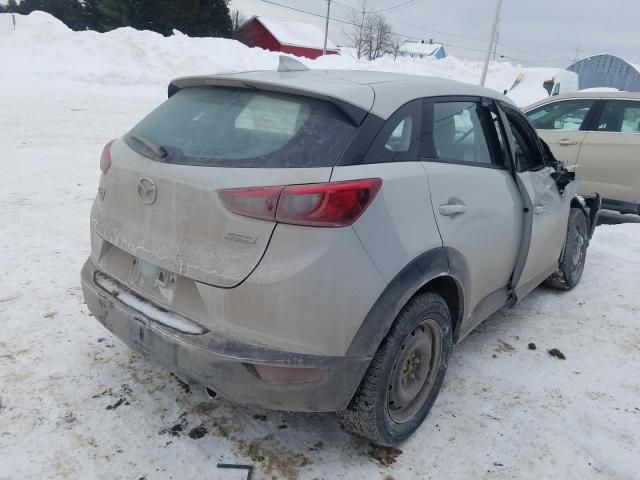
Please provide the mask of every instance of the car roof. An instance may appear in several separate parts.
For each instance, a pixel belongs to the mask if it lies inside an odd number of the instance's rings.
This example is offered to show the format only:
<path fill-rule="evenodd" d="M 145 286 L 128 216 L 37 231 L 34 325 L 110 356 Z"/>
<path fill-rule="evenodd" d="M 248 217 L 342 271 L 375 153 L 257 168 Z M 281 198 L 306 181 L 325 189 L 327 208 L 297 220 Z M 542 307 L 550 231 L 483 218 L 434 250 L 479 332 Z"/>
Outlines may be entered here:
<path fill-rule="evenodd" d="M 528 106 L 523 108 L 524 112 L 543 105 L 561 100 L 574 99 L 611 99 L 634 100 L 640 100 L 640 92 L 630 92 L 622 91 L 616 92 L 604 91 L 600 92 L 596 91 L 587 91 L 583 92 L 579 92 L 567 93 L 558 95 L 543 99 Z"/>
<path fill-rule="evenodd" d="M 181 78 L 171 81 L 175 89 L 200 85 L 238 86 L 259 88 L 319 97 L 336 99 L 386 119 L 400 107 L 411 100 L 427 97 L 456 96 L 481 96 L 513 103 L 510 99 L 491 89 L 442 78 L 377 71 L 357 70 L 314 70 L 274 71 L 256 71 Z"/>

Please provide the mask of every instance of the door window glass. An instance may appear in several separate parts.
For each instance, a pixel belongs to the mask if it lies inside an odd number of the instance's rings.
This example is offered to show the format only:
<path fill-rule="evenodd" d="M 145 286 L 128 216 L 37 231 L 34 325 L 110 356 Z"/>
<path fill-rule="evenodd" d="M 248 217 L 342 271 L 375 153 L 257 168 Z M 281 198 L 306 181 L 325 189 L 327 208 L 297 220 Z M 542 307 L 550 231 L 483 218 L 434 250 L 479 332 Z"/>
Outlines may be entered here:
<path fill-rule="evenodd" d="M 482 126 L 478 103 L 473 102 L 446 102 L 433 104 L 433 144 L 437 158 L 444 161 L 475 163 L 483 165 L 492 165 L 493 163 L 485 134 Z"/>
<path fill-rule="evenodd" d="M 587 99 L 582 100 L 570 100 L 555 102 L 539 107 L 525 114 L 536 129 L 558 130 L 565 131 L 578 131 L 580 130 L 589 111 L 595 100 Z"/>
<path fill-rule="evenodd" d="M 606 101 L 604 108 L 596 129 L 597 131 L 631 133 L 640 133 L 640 102 L 634 101 Z"/>
<path fill-rule="evenodd" d="M 517 114 L 511 111 L 506 111 L 507 116 L 514 145 L 514 160 L 516 171 L 521 172 L 539 170 L 545 166 L 544 159 L 541 153 L 534 143 L 534 131 L 529 127 L 525 127 L 526 121 L 517 119 L 522 114 Z"/>

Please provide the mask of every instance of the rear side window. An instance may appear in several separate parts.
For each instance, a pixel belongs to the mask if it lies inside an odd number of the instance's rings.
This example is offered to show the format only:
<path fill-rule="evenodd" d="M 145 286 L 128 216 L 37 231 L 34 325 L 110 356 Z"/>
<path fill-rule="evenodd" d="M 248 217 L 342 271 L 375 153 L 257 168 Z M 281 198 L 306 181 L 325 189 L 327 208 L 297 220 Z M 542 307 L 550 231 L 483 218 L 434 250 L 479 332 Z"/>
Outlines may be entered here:
<path fill-rule="evenodd" d="M 614 101 L 606 101 L 596 129 L 598 131 L 629 133 L 640 133 L 640 102 L 636 101 L 612 100 Z"/>
<path fill-rule="evenodd" d="M 140 153 L 153 159 L 169 163 L 209 166 L 278 168 L 334 166 L 356 128 L 339 109 L 329 102 L 305 97 L 245 89 L 213 87 L 189 87 L 178 92 L 139 123 L 125 138 L 128 145 Z"/>
<path fill-rule="evenodd" d="M 590 109 L 594 105 L 594 100 L 588 99 L 579 99 L 554 102 L 537 108 L 526 113 L 526 116 L 536 129 L 571 131 L 579 131 L 581 128 Z"/>
<path fill-rule="evenodd" d="M 385 163 L 394 162 L 417 161 L 419 157 L 420 139 L 420 131 L 422 112 L 422 100 L 414 100 L 401 107 L 385 122 L 368 150 L 365 163 Z"/>

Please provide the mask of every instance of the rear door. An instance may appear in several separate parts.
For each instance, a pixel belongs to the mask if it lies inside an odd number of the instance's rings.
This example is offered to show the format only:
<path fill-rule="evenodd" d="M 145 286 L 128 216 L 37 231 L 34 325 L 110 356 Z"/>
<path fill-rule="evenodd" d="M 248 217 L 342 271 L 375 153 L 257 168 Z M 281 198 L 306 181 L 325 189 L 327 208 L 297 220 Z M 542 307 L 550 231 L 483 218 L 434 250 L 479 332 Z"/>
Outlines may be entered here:
<path fill-rule="evenodd" d="M 581 194 L 591 196 L 598 193 L 605 198 L 617 201 L 636 204 L 640 204 L 640 100 L 605 100 L 599 116 L 594 123 L 593 128 L 586 135 L 578 160 L 577 174 L 583 181 Z"/>
<path fill-rule="evenodd" d="M 597 100 L 591 99 L 568 99 L 550 102 L 527 112 L 526 116 L 537 130 L 539 135 L 548 143 L 555 157 L 566 166 L 575 165 L 579 154 L 582 143 L 586 135 L 585 127 L 590 117 L 589 113 Z"/>
<path fill-rule="evenodd" d="M 517 182 L 522 196 L 525 211 L 523 227 L 524 232 L 518 262 L 514 271 L 512 282 L 518 297 L 523 297 L 536 287 L 556 269 L 564 243 L 571 199 L 577 187 L 574 181 L 561 194 L 551 174 L 556 170 L 545 163 L 545 155 L 536 133 L 518 110 L 508 105 L 503 105 L 509 132 L 509 138 Z"/>
<path fill-rule="evenodd" d="M 423 165 L 427 172 L 435 215 L 444 245 L 449 249 L 452 263 L 461 257 L 466 261 L 469 274 L 466 309 L 476 319 L 480 320 L 504 304 L 508 299 L 507 287 L 515 264 L 520 245 L 522 229 L 522 205 L 516 185 L 505 164 L 505 150 L 504 134 L 500 129 L 497 112 L 492 102 L 484 102 L 479 98 L 459 97 L 425 102 L 422 155 Z"/>
<path fill-rule="evenodd" d="M 325 182 L 329 180 L 334 165 L 357 128 L 334 104 L 317 99 L 245 88 L 189 87 L 178 92 L 143 120 L 111 148 L 111 167 L 101 178 L 101 194 L 95 202 L 92 217 L 92 232 L 107 243 L 103 250 L 113 247 L 111 254 L 101 253 L 101 268 L 123 282 L 127 283 L 125 263 L 139 265 L 130 279 L 135 282 L 155 275 L 157 268 L 215 286 L 234 287 L 244 280 L 259 263 L 269 243 L 275 224 L 268 214 L 274 212 L 278 197 L 266 199 L 259 189 L 235 199 L 243 208 L 262 207 L 269 210 L 262 219 L 238 215 L 225 206 L 220 195 L 220 190 Z"/>

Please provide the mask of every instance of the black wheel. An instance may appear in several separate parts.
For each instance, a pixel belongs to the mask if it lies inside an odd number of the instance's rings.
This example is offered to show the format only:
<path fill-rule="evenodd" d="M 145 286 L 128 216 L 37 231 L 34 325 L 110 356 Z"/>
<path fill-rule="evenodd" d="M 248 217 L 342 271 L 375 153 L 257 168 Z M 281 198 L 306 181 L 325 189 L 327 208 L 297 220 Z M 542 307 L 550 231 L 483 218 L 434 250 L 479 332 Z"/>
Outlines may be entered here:
<path fill-rule="evenodd" d="M 569 290 L 575 287 L 580 281 L 584 268 L 589 238 L 587 219 L 584 213 L 579 209 L 571 209 L 569 218 L 568 227 L 564 250 L 558 266 L 558 270 L 546 280 L 545 284 L 556 289 Z"/>
<path fill-rule="evenodd" d="M 451 316 L 446 302 L 438 294 L 426 293 L 413 298 L 400 312 L 387 336 L 378 349 L 358 389 L 346 410 L 337 413 L 339 420 L 346 429 L 370 440 L 377 445 L 386 446 L 394 445 L 405 439 L 417 429 L 429 413 L 443 382 L 452 345 Z"/>

